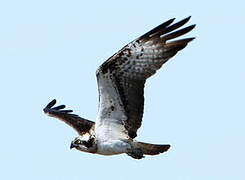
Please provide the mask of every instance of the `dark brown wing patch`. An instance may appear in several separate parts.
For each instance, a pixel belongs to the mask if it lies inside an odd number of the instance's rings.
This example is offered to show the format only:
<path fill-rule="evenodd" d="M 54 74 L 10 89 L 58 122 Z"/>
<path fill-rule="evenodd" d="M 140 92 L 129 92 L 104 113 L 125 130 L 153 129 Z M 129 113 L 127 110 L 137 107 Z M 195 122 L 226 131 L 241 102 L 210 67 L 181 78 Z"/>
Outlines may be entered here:
<path fill-rule="evenodd" d="M 94 122 L 82 118 L 75 114 L 71 114 L 72 110 L 63 110 L 65 107 L 65 105 L 59 105 L 61 106 L 52 107 L 56 104 L 56 100 L 54 99 L 43 109 L 44 113 L 45 113 L 52 117 L 55 117 L 61 120 L 67 124 L 72 127 L 81 135 L 89 132 L 94 125 Z"/>
<path fill-rule="evenodd" d="M 109 73 L 113 83 L 115 84 L 118 91 L 126 113 L 127 119 L 124 123 L 125 127 L 128 131 L 128 135 L 132 138 L 136 137 L 137 130 L 141 125 L 143 115 L 144 101 L 144 86 L 146 79 L 153 75 L 166 62 L 179 51 L 187 46 L 188 43 L 195 38 L 189 38 L 172 41 L 169 40 L 179 37 L 191 31 L 196 26 L 193 25 L 177 30 L 189 21 L 190 17 L 173 24 L 174 19 L 170 19 L 128 44 L 102 64 L 97 71 L 97 76 Z"/>
<path fill-rule="evenodd" d="M 141 125 L 141 120 L 143 116 L 144 104 L 144 88 L 145 80 L 141 80 L 126 78 L 123 76 L 117 76 L 115 77 L 116 81 L 116 85 L 120 94 L 121 99 L 123 103 L 125 111 L 128 117 L 128 118 L 124 124 L 128 132 L 128 135 L 132 138 L 136 137 L 137 136 L 136 131 Z"/>

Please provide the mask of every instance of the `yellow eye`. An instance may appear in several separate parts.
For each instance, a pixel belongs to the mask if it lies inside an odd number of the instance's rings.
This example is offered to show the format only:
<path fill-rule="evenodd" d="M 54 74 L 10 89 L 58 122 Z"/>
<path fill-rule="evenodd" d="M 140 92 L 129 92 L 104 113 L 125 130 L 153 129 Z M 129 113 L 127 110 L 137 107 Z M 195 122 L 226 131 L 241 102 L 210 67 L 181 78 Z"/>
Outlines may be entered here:
<path fill-rule="evenodd" d="M 75 144 L 81 144 L 81 139 L 80 141 L 79 139 L 75 141 Z"/>

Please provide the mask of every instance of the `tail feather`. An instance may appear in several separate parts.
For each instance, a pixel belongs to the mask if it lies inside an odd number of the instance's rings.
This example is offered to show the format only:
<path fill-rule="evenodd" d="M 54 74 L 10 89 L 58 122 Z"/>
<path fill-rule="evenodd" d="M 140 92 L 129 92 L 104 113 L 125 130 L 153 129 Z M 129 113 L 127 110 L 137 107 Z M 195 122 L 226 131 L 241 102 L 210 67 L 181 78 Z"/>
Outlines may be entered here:
<path fill-rule="evenodd" d="M 136 147 L 141 149 L 143 153 L 143 154 L 148 155 L 156 155 L 167 151 L 170 147 L 170 145 L 159 145 L 146 143 L 140 142 L 136 142 Z"/>

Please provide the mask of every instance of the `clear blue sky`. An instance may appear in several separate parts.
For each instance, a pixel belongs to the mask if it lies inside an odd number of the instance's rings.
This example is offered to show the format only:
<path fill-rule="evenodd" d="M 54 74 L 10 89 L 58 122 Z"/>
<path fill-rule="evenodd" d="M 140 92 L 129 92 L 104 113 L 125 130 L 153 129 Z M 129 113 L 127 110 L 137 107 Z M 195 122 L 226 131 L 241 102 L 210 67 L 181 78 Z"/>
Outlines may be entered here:
<path fill-rule="evenodd" d="M 0 93 L 1 118 L 0 135 L 0 179 L 50 180 L 81 179 L 121 180 L 131 179 L 200 180 L 244 180 L 245 144 L 245 65 L 244 50 L 245 14 L 244 9 L 245 5 L 242 0 L 226 1 L 157 1 L 153 0 L 149 1 L 59 1 L 26 1 L 9 0 L 0 2 L 0 80 L 1 84 Z M 50 118 L 43 114 L 42 109 L 51 99 L 56 98 L 60 104 L 65 104 L 79 115 L 91 119 L 96 119 L 98 98 L 95 71 L 100 64 L 124 45 L 166 20 L 175 17 L 179 20 L 192 14 L 192 18 L 189 24 L 197 24 L 196 29 L 188 35 L 198 37 L 189 46 L 170 61 L 153 77 L 147 83 L 145 112 L 143 124 L 139 132 L 138 140 L 154 143 L 169 143 L 173 146 L 168 153 L 153 157 L 148 157 L 139 161 L 124 155 L 108 157 L 83 153 L 69 149 L 70 141 L 77 135 L 75 131 L 60 121 Z"/>

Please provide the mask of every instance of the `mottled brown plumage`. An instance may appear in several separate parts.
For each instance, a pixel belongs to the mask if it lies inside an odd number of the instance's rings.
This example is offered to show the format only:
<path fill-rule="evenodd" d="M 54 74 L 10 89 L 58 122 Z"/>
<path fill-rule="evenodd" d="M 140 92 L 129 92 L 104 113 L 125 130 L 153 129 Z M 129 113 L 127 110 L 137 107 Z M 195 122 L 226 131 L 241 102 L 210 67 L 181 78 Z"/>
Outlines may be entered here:
<path fill-rule="evenodd" d="M 58 118 L 59 119 L 67 124 L 72 127 L 81 135 L 88 133 L 92 133 L 94 126 L 95 123 L 89 120 L 82 118 L 75 114 L 71 114 L 72 110 L 61 110 L 65 108 L 65 105 L 61 105 L 56 107 L 52 107 L 56 104 L 56 100 L 54 99 L 43 109 L 45 113 L 47 113 L 49 116 Z"/>
<path fill-rule="evenodd" d="M 153 75 L 166 62 L 179 51 L 185 47 L 188 43 L 195 38 L 189 38 L 172 41 L 169 40 L 176 38 L 191 31 L 196 25 L 192 25 L 176 31 L 173 31 L 187 23 L 190 18 L 189 17 L 174 24 L 170 24 L 174 21 L 174 18 L 162 24 L 133 41 L 124 47 L 101 65 L 97 72 L 97 76 L 101 74 L 109 74 L 118 91 L 126 113 L 127 119 L 124 124 L 126 129 L 128 130 L 128 134 L 131 138 L 135 138 L 137 130 L 141 125 L 143 115 L 144 103 L 144 87 L 146 79 Z"/>
<path fill-rule="evenodd" d="M 179 51 L 187 46 L 187 44 L 195 38 L 174 39 L 191 31 L 196 25 L 192 25 L 184 28 L 180 28 L 189 21 L 190 17 L 173 24 L 174 18 L 165 22 L 131 42 L 125 46 L 101 65 L 96 72 L 99 95 L 99 108 L 96 123 L 82 118 L 74 114 L 71 114 L 72 110 L 63 110 L 65 105 L 54 107 L 56 100 L 51 101 L 43 110 L 50 116 L 58 118 L 74 128 L 80 135 L 73 140 L 70 147 L 84 152 L 95 153 L 103 155 L 112 155 L 125 153 L 136 159 L 140 159 L 147 155 L 155 155 L 167 151 L 171 146 L 167 144 L 152 144 L 139 142 L 134 139 L 137 135 L 138 128 L 140 128 L 143 116 L 144 106 L 144 88 L 146 80 L 150 77 L 155 74 L 158 69 Z"/>

